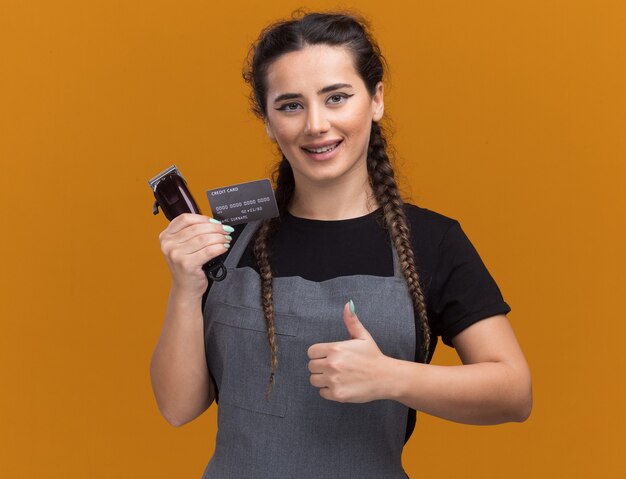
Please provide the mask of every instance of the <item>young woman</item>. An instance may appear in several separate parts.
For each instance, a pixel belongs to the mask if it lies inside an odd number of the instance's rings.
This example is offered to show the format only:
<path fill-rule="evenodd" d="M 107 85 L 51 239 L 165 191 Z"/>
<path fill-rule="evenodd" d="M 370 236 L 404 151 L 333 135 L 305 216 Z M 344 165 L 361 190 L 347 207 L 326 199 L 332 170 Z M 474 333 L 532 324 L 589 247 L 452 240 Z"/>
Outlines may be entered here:
<path fill-rule="evenodd" d="M 511 310 L 457 221 L 401 201 L 380 123 L 384 114 L 384 65 L 380 52 L 361 21 L 342 14 L 310 14 L 268 27 L 254 46 L 245 76 L 252 88 L 255 110 L 282 154 L 275 188 L 281 217 L 235 229 L 204 216 L 187 214 L 174 219 L 159 238 L 172 275 L 172 286 L 164 326 L 152 360 L 151 377 L 159 408 L 170 423 L 179 426 L 199 416 L 215 399 L 219 402 L 216 450 L 202 477 L 289 478 L 404 478 L 401 449 L 413 430 L 416 410 L 463 423 L 488 424 L 526 420 L 532 405 L 529 369 L 505 314 Z M 457 350 L 463 366 L 429 365 L 438 337 Z M 200 266 L 219 255 L 226 255 L 227 279 L 209 285 Z"/>

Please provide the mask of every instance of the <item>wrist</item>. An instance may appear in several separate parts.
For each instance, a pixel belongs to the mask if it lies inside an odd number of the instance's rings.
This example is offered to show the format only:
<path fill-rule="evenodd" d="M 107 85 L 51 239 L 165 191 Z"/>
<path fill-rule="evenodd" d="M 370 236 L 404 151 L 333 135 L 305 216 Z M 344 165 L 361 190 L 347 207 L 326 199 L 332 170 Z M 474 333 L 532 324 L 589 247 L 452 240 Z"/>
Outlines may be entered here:
<path fill-rule="evenodd" d="M 417 372 L 411 367 L 416 365 L 408 361 L 398 359 L 385 356 L 385 361 L 383 365 L 382 379 L 380 384 L 381 386 L 381 399 L 393 400 L 402 402 L 405 397 L 408 384 L 410 384 L 410 376 Z"/>
<path fill-rule="evenodd" d="M 401 390 L 403 381 L 403 376 L 401 371 L 404 369 L 402 364 L 404 361 L 387 356 L 384 355 L 380 363 L 377 397 L 380 399 L 395 400 L 402 394 Z"/>
<path fill-rule="evenodd" d="M 204 292 L 195 290 L 191 290 L 188 288 L 181 287 L 173 283 L 170 290 L 169 301 L 181 306 L 194 307 L 201 305 L 202 299 Z"/>

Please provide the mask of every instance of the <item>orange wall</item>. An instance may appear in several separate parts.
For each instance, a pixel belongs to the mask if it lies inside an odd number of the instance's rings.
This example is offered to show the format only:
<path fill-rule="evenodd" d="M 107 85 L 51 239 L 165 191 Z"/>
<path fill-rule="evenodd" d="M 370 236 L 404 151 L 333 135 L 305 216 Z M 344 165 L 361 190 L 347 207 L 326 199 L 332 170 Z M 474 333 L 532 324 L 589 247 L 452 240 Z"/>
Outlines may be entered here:
<path fill-rule="evenodd" d="M 275 155 L 261 125 L 249 112 L 240 70 L 248 46 L 262 26 L 302 5 L 294 1 L 252 2 L 67 0 L 54 2 L 5 0 L 0 8 L 0 138 L 2 226 L 1 323 L 0 476 L 15 478 L 199 477 L 214 447 L 215 410 L 179 429 L 170 427 L 158 412 L 149 383 L 149 361 L 160 330 L 170 279 L 156 239 L 166 220 L 151 215 L 152 199 L 146 180 L 174 162 L 182 169 L 202 207 L 208 212 L 204 189 L 266 176 Z M 626 75 L 625 7 L 622 1 L 421 1 L 408 8 L 408 2 L 361 0 L 355 3 L 370 19 L 392 69 L 386 107 L 395 122 L 395 142 L 406 189 L 417 203 L 459 219 L 514 309 L 510 316 L 533 371 L 535 408 L 528 422 L 494 427 L 469 427 L 422 415 L 403 459 L 411 477 L 615 477 L 626 470 L 623 449 L 626 362 L 620 350 L 626 323 L 622 318 L 626 237 L 624 222 Z M 434 362 L 456 363 L 453 349 L 440 347 Z M 314 2 L 310 8 L 329 8 L 336 3 Z"/>

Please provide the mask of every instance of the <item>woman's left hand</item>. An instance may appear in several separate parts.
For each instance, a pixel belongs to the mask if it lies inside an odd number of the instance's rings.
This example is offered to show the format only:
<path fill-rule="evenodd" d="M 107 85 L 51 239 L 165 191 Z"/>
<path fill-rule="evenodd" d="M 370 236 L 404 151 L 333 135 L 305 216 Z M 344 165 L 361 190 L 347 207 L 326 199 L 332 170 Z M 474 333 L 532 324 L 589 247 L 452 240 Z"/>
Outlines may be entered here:
<path fill-rule="evenodd" d="M 365 328 L 356 315 L 351 312 L 349 302 L 344 306 L 343 319 L 352 339 L 330 343 L 320 343 L 312 345 L 308 350 L 310 378 L 311 384 L 319 389 L 319 393 L 323 398 L 340 402 L 362 403 L 384 398 L 385 384 L 385 376 L 390 358 L 383 354 L 370 334 Z"/>

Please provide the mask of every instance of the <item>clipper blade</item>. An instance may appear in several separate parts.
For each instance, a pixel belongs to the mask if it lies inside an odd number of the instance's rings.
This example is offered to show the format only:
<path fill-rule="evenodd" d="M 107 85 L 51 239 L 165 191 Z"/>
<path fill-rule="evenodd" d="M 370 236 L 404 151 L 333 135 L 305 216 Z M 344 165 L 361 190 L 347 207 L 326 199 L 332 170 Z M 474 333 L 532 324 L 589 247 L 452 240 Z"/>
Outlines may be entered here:
<path fill-rule="evenodd" d="M 151 179 L 148 182 L 153 191 L 156 201 L 153 208 L 153 214 L 158 214 L 158 207 L 162 210 L 166 217 L 170 221 L 179 215 L 185 213 L 195 213 L 199 215 L 200 211 L 187 186 L 185 179 L 175 165 L 173 165 Z"/>
<path fill-rule="evenodd" d="M 171 174 L 175 174 L 179 176 L 184 179 L 183 176 L 175 165 L 170 166 L 170 167 L 158 174 L 148 181 L 149 185 L 153 191 L 156 191 L 156 187 L 161 180 L 166 176 Z"/>

